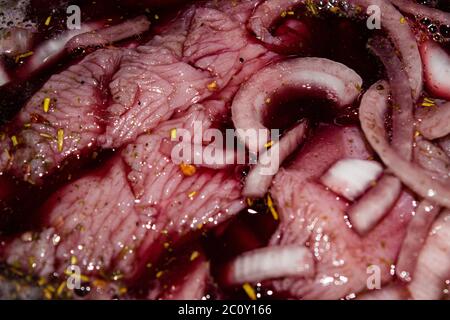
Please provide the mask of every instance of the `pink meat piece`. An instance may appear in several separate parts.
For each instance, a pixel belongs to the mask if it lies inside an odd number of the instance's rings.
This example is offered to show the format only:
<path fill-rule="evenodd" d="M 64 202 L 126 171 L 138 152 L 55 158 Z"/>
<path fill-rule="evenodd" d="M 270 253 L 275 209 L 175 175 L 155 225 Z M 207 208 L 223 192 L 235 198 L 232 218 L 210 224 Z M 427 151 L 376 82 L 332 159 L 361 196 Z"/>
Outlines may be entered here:
<path fill-rule="evenodd" d="M 166 122 L 150 135 L 143 135 L 97 170 L 88 174 L 64 187 L 51 197 L 41 210 L 49 214 L 36 241 L 26 242 L 20 237 L 14 240 L 2 250 L 8 263 L 18 265 L 30 273 L 47 276 L 56 271 L 62 273 L 70 264 L 71 259 L 74 255 L 84 274 L 95 276 L 102 274 L 123 274 L 127 280 L 137 277 L 148 262 L 154 263 L 164 251 L 175 245 L 177 241 L 188 234 L 201 228 L 205 230 L 218 224 L 239 212 L 245 206 L 241 194 L 241 183 L 234 173 L 224 170 L 197 169 L 195 175 L 187 176 L 160 150 L 164 140 L 170 136 L 170 128 L 190 128 L 194 120 L 203 121 L 208 124 L 204 110 L 197 106 L 185 116 Z M 30 267 L 29 260 L 32 256 L 35 262 L 34 267 Z"/>
<path fill-rule="evenodd" d="M 195 13 L 191 25 L 191 29 L 184 45 L 184 55 L 189 61 L 201 69 L 210 71 L 216 78 L 218 88 L 223 88 L 230 80 L 233 75 L 242 68 L 242 61 L 246 61 L 263 54 L 268 51 L 264 47 L 251 41 L 246 29 L 243 25 L 222 11 L 206 8 L 198 8 Z"/>
<path fill-rule="evenodd" d="M 49 80 L 6 128 L 5 138 L 1 143 L 0 170 L 37 184 L 69 158 L 76 158 L 97 148 L 124 147 L 96 170 L 82 174 L 81 178 L 67 184 L 50 197 L 37 213 L 46 219 L 32 232 L 38 236 L 32 240 L 22 236 L 2 244 L 0 251 L 2 259 L 28 273 L 41 276 L 62 275 L 74 259 L 84 273 L 94 279 L 114 275 L 132 280 L 139 276 L 148 263 L 156 262 L 163 253 L 185 236 L 217 225 L 240 211 L 245 206 L 241 197 L 241 182 L 232 170 L 215 170 L 199 168 L 194 176 L 187 177 L 182 174 L 178 165 L 171 163 L 167 156 L 167 140 L 172 129 L 192 126 L 194 120 L 202 121 L 204 128 L 210 127 L 213 120 L 226 118 L 232 98 L 243 81 L 279 57 L 250 39 L 245 24 L 257 1 L 242 1 L 237 4 L 214 1 L 194 6 L 166 28 L 171 31 L 156 36 L 146 45 L 135 48 L 99 50 Z M 190 291 L 194 290 L 197 297 L 210 270 L 203 265 L 193 271 L 193 277 L 178 283 L 179 290 L 159 293 L 160 297 L 174 298 L 193 297 Z M 43 104 L 46 97 L 51 100 L 49 111 L 44 110 Z M 183 113 L 200 100 L 206 109 L 196 106 Z M 62 149 L 58 134 L 63 131 Z M 8 188 L 1 179 L 2 192 Z M 102 290 L 98 297 L 108 297 Z M 211 31 L 210 38 L 202 35 Z M 116 287 L 113 283 L 107 287 Z"/>
<path fill-rule="evenodd" d="M 155 128 L 160 123 L 170 118 L 176 110 L 185 110 L 191 105 L 207 97 L 208 93 L 207 85 L 213 80 L 208 73 L 194 68 L 188 64 L 179 60 L 170 50 L 158 47 L 146 46 L 141 46 L 127 56 L 122 59 L 121 67 L 114 76 L 110 85 L 110 89 L 113 102 L 107 109 L 106 119 L 108 123 L 105 133 L 99 139 L 104 148 L 119 147 L 136 139 L 138 135 Z"/>
<path fill-rule="evenodd" d="M 92 147 L 117 148 L 133 141 L 141 134 L 156 128 L 160 123 L 169 119 L 177 112 L 185 110 L 193 104 L 215 95 L 218 100 L 226 100 L 223 105 L 227 106 L 235 91 L 248 75 L 274 60 L 277 56 L 254 42 L 245 27 L 245 23 L 257 1 L 244 1 L 234 5 L 213 1 L 189 7 L 180 17 L 160 29 L 161 34 L 156 36 L 146 45 L 135 48 L 100 50 L 86 57 L 82 62 L 51 78 L 39 92 L 35 94 L 11 124 L 4 128 L 8 135 L 0 144 L 0 170 L 34 183 L 60 167 L 61 163 L 70 156 L 78 156 Z M 45 98 L 52 99 L 50 111 L 46 113 L 42 107 Z M 59 147 L 58 132 L 63 135 L 63 148 Z M 223 96 L 217 95 L 225 88 Z"/>
<path fill-rule="evenodd" d="M 66 157 L 78 155 L 95 145 L 98 135 L 103 132 L 104 126 L 101 119 L 108 102 L 108 95 L 107 86 L 112 76 L 119 66 L 122 56 L 127 54 L 120 50 L 110 49 L 97 51 L 61 73 L 53 76 L 48 81 L 29 101 L 11 123 L 2 129 L 4 136 L 0 144 L 0 172 L 9 171 L 14 175 L 32 183 L 39 182 L 41 178 L 54 170 Z M 59 129 L 63 134 L 63 144 L 59 147 L 58 134 Z M 44 108 L 44 99 L 50 99 L 48 113 Z"/>
<path fill-rule="evenodd" d="M 163 34 L 154 38 L 146 45 L 136 49 L 135 54 L 123 59 L 120 70 L 116 73 L 110 87 L 114 103 L 108 109 L 108 125 L 105 133 L 100 139 L 103 147 L 119 147 L 133 140 L 140 134 L 154 128 L 161 122 L 170 118 L 175 111 L 184 110 L 194 103 L 201 102 L 226 86 L 243 68 L 245 63 L 265 55 L 268 51 L 261 45 L 252 40 L 244 24 L 225 12 L 210 8 L 198 6 L 189 8 L 182 16 L 182 21 L 176 20 L 161 30 L 169 30 L 168 34 Z M 234 15 L 238 14 L 231 10 Z"/>
<path fill-rule="evenodd" d="M 281 223 L 278 230 L 271 240 L 271 245 L 306 245 L 315 256 L 315 275 L 311 278 L 287 278 L 273 281 L 274 287 L 281 292 L 289 293 L 292 297 L 306 299 L 335 299 L 349 297 L 367 289 L 367 281 L 371 273 L 366 272 L 369 265 L 377 266 L 381 272 L 381 281 L 384 285 L 392 279 L 392 269 L 395 262 L 413 211 L 413 198 L 404 191 L 391 211 L 374 230 L 362 238 L 351 229 L 344 216 L 349 204 L 319 183 L 318 179 L 326 169 L 338 160 L 344 158 L 366 159 L 372 154 L 366 148 L 360 130 L 353 127 L 343 127 L 326 126 L 321 128 L 287 168 L 280 171 L 273 182 L 271 193 L 279 211 Z"/>

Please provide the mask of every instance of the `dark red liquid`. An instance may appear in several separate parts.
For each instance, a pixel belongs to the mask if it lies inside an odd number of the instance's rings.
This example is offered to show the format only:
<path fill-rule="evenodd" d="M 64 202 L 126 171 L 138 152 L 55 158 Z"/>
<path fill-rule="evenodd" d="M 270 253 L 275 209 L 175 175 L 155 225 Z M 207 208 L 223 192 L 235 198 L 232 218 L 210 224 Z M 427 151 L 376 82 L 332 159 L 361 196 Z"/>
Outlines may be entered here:
<path fill-rule="evenodd" d="M 279 21 L 272 32 L 285 37 L 286 45 L 281 51 L 288 57 L 295 56 L 313 56 L 324 57 L 342 63 L 355 70 L 364 79 L 364 89 L 382 77 L 384 72 L 379 62 L 367 51 L 366 44 L 371 34 L 363 21 L 354 21 L 334 16 L 320 17 L 300 17 Z M 206 234 L 195 234 L 179 242 L 181 246 L 159 260 L 159 267 L 176 265 L 171 262 L 173 257 L 183 257 L 186 253 L 199 246 L 203 249 L 211 263 L 213 277 L 217 286 L 211 289 L 211 297 L 218 296 L 226 298 L 247 298 L 241 287 L 230 288 L 221 283 L 221 276 L 224 266 L 234 257 L 243 252 L 265 246 L 276 229 L 278 222 L 274 220 L 263 200 L 257 200 L 251 209 L 258 213 L 249 213 L 249 207 L 236 217 Z M 90 153 L 78 159 L 68 160 L 64 168 L 47 179 L 43 186 L 37 187 L 6 177 L 3 181 L 10 186 L 0 196 L 0 237 L 7 238 L 15 236 L 26 230 L 38 230 L 46 214 L 38 209 L 53 192 L 65 184 L 88 172 L 102 173 L 101 167 L 114 152 L 105 150 L 94 160 Z M 287 89 L 272 98 L 273 103 L 266 121 L 267 126 L 274 128 L 287 129 L 303 118 L 312 120 L 312 125 L 324 122 L 346 125 L 358 122 L 356 105 L 337 110 L 319 94 L 305 97 L 304 93 L 294 90 Z M 92 1 L 80 1 L 84 22 L 111 18 L 115 22 L 145 13 L 152 21 L 152 30 L 140 40 L 150 37 L 168 19 L 176 15 L 177 11 L 173 7 L 166 11 L 145 5 L 138 1 L 97 0 L 94 5 Z M 68 56 L 55 65 L 25 81 L 17 80 L 11 84 L 0 89 L 0 123 L 4 123 L 12 118 L 35 91 L 52 75 L 78 60 L 82 56 L 72 57 Z M 56 7 L 55 19 L 61 22 L 49 27 L 39 25 L 38 42 L 48 38 L 61 30 L 65 15 L 65 8 Z M 34 0 L 30 16 L 44 22 L 49 12 L 48 1 Z M 150 280 L 144 274 L 140 280 L 130 284 L 131 292 L 140 297 L 144 297 L 146 287 L 144 279 Z M 8 68 L 12 72 L 21 68 L 13 61 L 8 61 Z M 264 289 L 260 288 L 264 298 L 271 298 L 263 295 Z"/>

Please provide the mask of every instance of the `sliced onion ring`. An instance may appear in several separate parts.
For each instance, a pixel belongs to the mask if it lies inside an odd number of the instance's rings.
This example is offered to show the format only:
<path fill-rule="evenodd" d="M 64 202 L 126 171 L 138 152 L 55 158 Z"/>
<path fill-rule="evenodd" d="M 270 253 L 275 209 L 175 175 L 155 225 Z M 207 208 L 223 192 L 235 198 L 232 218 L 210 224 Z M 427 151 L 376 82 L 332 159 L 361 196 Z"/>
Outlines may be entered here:
<path fill-rule="evenodd" d="M 301 0 L 275 0 L 273 1 L 265 1 L 258 7 L 249 21 L 249 27 L 256 35 L 258 39 L 266 43 L 273 45 L 278 46 L 282 44 L 282 39 L 274 36 L 269 32 L 270 28 L 277 19 L 279 19 L 281 13 L 293 8 L 300 4 L 304 2 Z"/>
<path fill-rule="evenodd" d="M 370 144 L 377 153 L 387 167 L 408 187 L 422 197 L 445 207 L 450 208 L 450 190 L 449 186 L 434 180 L 428 175 L 426 171 L 417 165 L 404 159 L 392 148 L 387 140 L 387 135 L 385 127 L 385 116 L 388 106 L 389 85 L 384 81 L 380 81 L 373 85 L 363 96 L 360 107 L 360 120 L 364 133 Z"/>
<path fill-rule="evenodd" d="M 420 300 L 434 300 L 442 298 L 445 288 L 449 284 L 445 282 L 450 278 L 450 247 L 448 239 L 450 238 L 450 211 L 448 210 L 442 213 L 432 226 L 430 232 L 423 248 L 419 255 L 417 267 L 412 281 L 409 285 L 409 289 L 413 298 Z"/>
<path fill-rule="evenodd" d="M 226 277 L 226 283 L 230 285 L 246 283 L 286 277 L 311 277 L 314 273 L 314 259 L 310 250 L 304 246 L 294 245 L 288 246 L 271 246 L 244 253 L 231 262 Z"/>
<path fill-rule="evenodd" d="M 275 143 L 270 149 L 260 155 L 259 162 L 256 166 L 252 168 L 247 177 L 242 194 L 247 197 L 263 197 L 267 192 L 274 176 L 278 171 L 280 166 L 285 159 L 300 145 L 304 138 L 307 128 L 307 122 L 302 122 L 283 136 L 280 141 Z"/>
<path fill-rule="evenodd" d="M 365 235 L 376 226 L 394 205 L 400 195 L 402 187 L 400 180 L 386 173 L 377 183 L 373 188 L 369 190 L 366 194 L 349 208 L 348 213 L 349 219 L 356 232 L 361 235 Z"/>
<path fill-rule="evenodd" d="M 447 100 L 450 100 L 450 85 L 448 79 L 450 72 L 450 57 L 444 49 L 437 43 L 431 40 L 427 40 L 420 44 L 420 52 L 423 64 L 424 65 L 425 83 L 428 90 L 433 96 Z"/>
<path fill-rule="evenodd" d="M 20 75 L 23 79 L 28 77 L 38 70 L 42 69 L 56 62 L 65 52 L 65 47 L 68 41 L 75 36 L 81 33 L 87 32 L 101 28 L 104 24 L 98 22 L 89 23 L 83 24 L 80 29 L 69 30 L 65 31 L 53 38 L 45 41 L 40 44 L 34 52 L 34 54 L 28 59 L 20 72 Z"/>
<path fill-rule="evenodd" d="M 438 104 L 431 109 L 429 113 L 422 117 L 421 118 L 418 124 L 418 129 L 423 136 L 428 139 L 432 140 L 443 137 L 447 136 L 450 132 L 450 101 L 442 104 Z"/>
<path fill-rule="evenodd" d="M 414 36 L 407 23 L 401 22 L 405 19 L 398 10 L 387 0 L 354 0 L 351 5 L 361 7 L 365 13 L 369 6 L 379 6 L 381 13 L 381 26 L 385 29 L 399 51 L 408 76 L 409 82 L 413 92 L 413 96 L 415 99 L 422 93 L 422 67 L 418 47 Z M 280 45 L 281 39 L 273 36 L 270 32 L 270 28 L 279 18 L 281 13 L 291 10 L 305 2 L 301 0 L 266 0 L 256 9 L 249 21 L 249 27 L 256 35 L 260 40 L 271 45 Z M 319 2 L 319 0 L 311 0 L 314 2 Z"/>
<path fill-rule="evenodd" d="M 128 20 L 116 25 L 101 29 L 80 34 L 74 37 L 67 43 L 66 48 L 69 52 L 79 48 L 101 46 L 123 40 L 142 33 L 148 30 L 150 23 L 148 19 L 144 16 L 140 16 L 133 19 Z"/>
<path fill-rule="evenodd" d="M 408 226 L 407 233 L 402 245 L 396 266 L 396 274 L 401 280 L 410 281 L 414 273 L 418 259 L 419 254 L 424 244 L 432 224 L 441 210 L 440 207 L 433 204 L 426 200 L 423 200 L 420 204 L 416 211 L 414 216 Z"/>
<path fill-rule="evenodd" d="M 406 160 L 411 160 L 412 156 L 414 128 L 413 103 L 411 88 L 408 85 L 408 80 L 406 72 L 402 68 L 401 60 L 397 57 L 395 49 L 389 41 L 385 37 L 376 36 L 369 41 L 369 48 L 377 55 L 384 65 L 388 76 L 395 107 L 392 109 L 392 145 Z"/>
<path fill-rule="evenodd" d="M 288 89 L 319 90 L 326 93 L 326 97 L 335 102 L 339 106 L 344 106 L 350 104 L 358 97 L 362 83 L 362 78 L 352 70 L 344 65 L 327 59 L 319 58 L 297 58 L 269 66 L 257 73 L 245 84 L 241 88 L 234 99 L 232 106 L 232 117 L 238 137 L 249 149 L 252 154 L 265 149 L 270 135 L 268 130 L 263 124 L 263 120 L 268 108 L 268 102 L 274 93 L 284 88 Z M 265 132 L 265 138 L 255 139 L 247 138 L 259 131 Z"/>
<path fill-rule="evenodd" d="M 333 191 L 349 200 L 353 201 L 363 194 L 379 177 L 383 171 L 383 167 L 378 162 L 370 160 L 352 159 L 343 159 L 336 162 L 321 178 L 322 183 Z"/>
<path fill-rule="evenodd" d="M 417 137 L 415 142 L 414 155 L 414 161 L 418 164 L 428 172 L 433 179 L 439 180 L 445 183 L 450 182 L 450 157 L 446 153 L 439 145 L 426 140 L 421 137 Z"/>

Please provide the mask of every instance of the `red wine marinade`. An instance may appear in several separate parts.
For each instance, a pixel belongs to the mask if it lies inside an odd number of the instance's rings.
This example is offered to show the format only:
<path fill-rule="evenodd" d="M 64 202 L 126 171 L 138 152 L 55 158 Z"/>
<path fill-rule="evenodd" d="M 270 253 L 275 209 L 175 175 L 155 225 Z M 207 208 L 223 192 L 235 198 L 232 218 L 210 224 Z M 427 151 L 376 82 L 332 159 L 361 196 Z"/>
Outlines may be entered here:
<path fill-rule="evenodd" d="M 312 17 L 303 15 L 301 9 L 293 15 L 280 20 L 271 31 L 284 39 L 284 47 L 277 50 L 288 57 L 314 56 L 327 58 L 344 64 L 356 71 L 364 80 L 364 90 L 384 75 L 384 71 L 378 60 L 370 54 L 366 47 L 367 40 L 375 33 L 367 28 L 364 21 L 357 21 L 332 15 Z M 213 279 L 209 296 L 214 298 L 248 299 L 242 287 L 227 287 L 221 280 L 225 266 L 235 256 L 246 251 L 266 246 L 279 223 L 267 204 L 267 199 L 247 199 L 248 207 L 236 217 L 208 232 L 195 233 L 182 240 L 152 268 L 167 268 L 181 270 L 188 265 L 176 261 L 182 261 L 193 248 L 201 247 L 211 264 L 211 272 Z M 114 152 L 110 151 L 95 152 L 91 150 L 78 158 L 67 160 L 61 169 L 47 178 L 43 186 L 38 187 L 9 178 L 10 182 L 14 187 L 8 189 L 0 187 L 0 241 L 19 234 L 25 230 L 38 230 L 41 222 L 45 217 L 45 213 L 38 209 L 53 192 L 65 184 L 87 173 L 101 176 L 105 171 L 104 165 Z M 268 127 L 286 130 L 302 119 L 309 118 L 313 126 L 323 122 L 345 125 L 358 123 L 357 106 L 359 102 L 338 110 L 318 92 L 306 95 L 298 90 L 286 88 L 271 98 L 272 102 L 265 123 Z M 151 30 L 141 38 L 133 39 L 143 42 L 157 32 L 158 28 L 179 12 L 172 7 L 166 11 L 145 5 L 138 1 L 98 0 L 96 1 L 77 1 L 81 8 L 83 22 L 107 19 L 112 24 L 144 13 L 152 22 Z M 1 102 L 0 113 L 0 123 L 4 124 L 13 117 L 40 86 L 53 74 L 80 60 L 87 52 L 82 52 L 62 59 L 56 64 L 25 80 L 19 77 L 0 89 Z M 52 37 L 65 28 L 66 5 L 57 5 L 49 8 L 48 1 L 40 0 L 32 0 L 32 6 L 29 13 L 31 19 L 38 22 L 38 33 L 35 44 Z M 129 292 L 136 297 L 146 297 L 147 284 L 156 280 L 148 278 L 148 273 L 139 277 L 138 281 L 129 284 Z M 259 284 L 255 289 L 262 299 L 284 298 L 281 294 L 274 292 L 263 284 Z M 6 65 L 11 74 L 19 73 L 22 63 L 9 59 Z M 49 14 L 49 10 L 55 22 L 50 26 L 45 26 L 44 22 Z M 175 274 L 161 281 L 171 281 L 178 276 Z M 245 169 L 241 174 L 245 177 Z"/>

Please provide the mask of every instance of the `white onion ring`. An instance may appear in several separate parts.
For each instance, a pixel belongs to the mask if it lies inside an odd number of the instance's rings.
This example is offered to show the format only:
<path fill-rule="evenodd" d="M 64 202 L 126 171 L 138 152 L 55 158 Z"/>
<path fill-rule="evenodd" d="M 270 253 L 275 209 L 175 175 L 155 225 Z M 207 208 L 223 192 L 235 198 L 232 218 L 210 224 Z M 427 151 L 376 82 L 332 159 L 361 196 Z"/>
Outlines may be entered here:
<path fill-rule="evenodd" d="M 432 109 L 424 116 L 420 118 L 418 125 L 418 129 L 423 136 L 428 139 L 432 140 L 443 137 L 447 136 L 450 132 L 450 101 L 442 104 L 438 104 L 430 108 Z"/>
<path fill-rule="evenodd" d="M 450 157 L 437 145 L 436 145 L 431 142 L 421 138 L 416 138 L 416 145 L 414 151 L 415 162 L 419 164 L 423 168 L 427 170 L 429 174 L 433 179 L 440 180 L 445 183 L 450 182 Z"/>
<path fill-rule="evenodd" d="M 289 8 L 293 8 L 300 4 L 304 2 L 303 0 L 277 0 L 273 1 L 265 1 L 259 6 L 257 8 L 253 15 L 250 18 L 248 23 L 249 27 L 256 35 L 258 39 L 268 44 L 278 46 L 282 45 L 282 39 L 279 38 L 272 35 L 269 31 L 270 26 L 279 18 L 281 13 L 288 10 Z"/>
<path fill-rule="evenodd" d="M 433 300 L 440 299 L 443 295 L 443 291 L 446 286 L 446 281 L 450 276 L 450 249 L 448 240 L 450 237 L 450 211 L 447 210 L 440 215 L 438 219 L 434 223 L 428 237 L 419 256 L 416 270 L 412 281 L 409 285 L 409 289 L 413 298 L 419 300 L 423 300 L 428 299 Z"/>
<path fill-rule="evenodd" d="M 304 246 L 294 245 L 288 246 L 272 246 L 259 249 L 244 253 L 232 261 L 226 275 L 226 283 L 230 285 L 261 281 L 271 279 L 289 277 L 311 277 L 314 273 L 314 259 L 310 250 Z"/>
<path fill-rule="evenodd" d="M 434 180 L 421 168 L 417 165 L 404 159 L 392 148 L 387 140 L 387 136 L 385 126 L 385 114 L 388 107 L 388 99 L 389 85 L 384 81 L 380 81 L 372 86 L 365 94 L 362 99 L 360 107 L 360 120 L 364 133 L 370 144 L 377 153 L 388 168 L 408 187 L 422 197 L 448 208 L 450 208 L 450 188 L 446 185 Z"/>
<path fill-rule="evenodd" d="M 377 161 L 356 159 L 349 158 L 345 158 L 334 163 L 320 179 L 322 183 L 334 192 L 344 197 L 349 200 L 353 201 L 358 198 L 374 183 L 375 183 L 383 171 L 383 167 Z"/>
<path fill-rule="evenodd" d="M 267 99 L 277 91 L 284 88 L 296 88 L 308 90 L 314 88 L 325 92 L 327 97 L 339 106 L 344 106 L 353 102 L 359 94 L 362 83 L 362 78 L 352 70 L 344 65 L 327 59 L 319 58 L 297 58 L 269 66 L 255 74 L 252 78 L 243 85 L 233 100 L 232 109 L 232 118 L 240 141 L 246 144 L 252 154 L 264 149 L 268 141 L 266 138 L 256 139 L 246 139 L 245 132 L 261 130 L 266 133 L 266 137 L 271 136 L 268 130 L 263 124 L 264 115 L 267 110 Z"/>
<path fill-rule="evenodd" d="M 102 46 L 129 38 L 147 31 L 150 25 L 150 21 L 144 16 L 138 16 L 138 17 L 128 20 L 116 25 L 80 34 L 74 37 L 67 43 L 66 48 L 68 51 L 72 51 L 76 49 L 97 46 Z"/>
<path fill-rule="evenodd" d="M 413 101 L 411 92 L 411 88 L 407 85 L 408 79 L 406 74 L 402 67 L 401 61 L 396 54 L 395 49 L 387 39 L 382 37 L 375 37 L 369 41 L 369 48 L 377 55 L 384 65 L 386 70 L 394 102 L 394 106 L 392 112 L 392 146 L 406 159 L 411 161 L 412 155 L 412 150 L 414 130 Z"/>
<path fill-rule="evenodd" d="M 53 63 L 65 53 L 65 45 L 69 42 L 71 38 L 82 33 L 87 32 L 101 28 L 103 25 L 97 21 L 92 23 L 87 23 L 82 25 L 80 29 L 68 30 L 63 32 L 52 39 L 47 40 L 41 43 L 34 52 L 34 53 L 26 62 L 21 72 L 24 76 L 28 77 L 29 76 L 38 70 L 47 67 Z"/>
<path fill-rule="evenodd" d="M 441 210 L 439 206 L 435 205 L 425 200 L 420 203 L 420 204 L 416 211 L 414 216 L 408 226 L 407 233 L 402 245 L 396 266 L 396 273 L 399 278 L 405 281 L 410 281 L 413 276 L 414 271 L 416 267 L 419 254 L 424 244 L 431 226 L 434 221 Z"/>
<path fill-rule="evenodd" d="M 307 123 L 303 122 L 285 134 L 280 141 L 275 143 L 270 149 L 260 155 L 259 162 L 256 166 L 252 168 L 247 177 L 242 194 L 247 197 L 263 197 L 266 193 L 270 186 L 273 178 L 283 161 L 300 145 L 304 138 L 307 128 Z M 268 174 L 263 171 L 267 169 L 267 164 L 272 164 L 272 174 Z"/>
<path fill-rule="evenodd" d="M 450 57 L 444 49 L 437 43 L 431 40 L 427 40 L 420 44 L 420 52 L 424 68 L 424 74 L 425 84 L 429 92 L 433 94 L 433 96 L 450 101 L 450 85 L 448 80 L 450 73 Z"/>
<path fill-rule="evenodd" d="M 386 173 L 377 183 L 374 187 L 367 192 L 362 198 L 351 206 L 348 211 L 349 219 L 353 227 L 358 234 L 363 235 L 367 234 L 386 215 L 395 203 L 400 195 L 402 189 L 401 182 L 396 178 Z"/>
<path fill-rule="evenodd" d="M 387 32 L 394 43 L 396 48 L 399 50 L 409 81 L 415 99 L 422 93 L 422 66 L 418 47 L 414 36 L 407 23 L 402 23 L 403 17 L 401 14 L 392 4 L 385 0 L 354 0 L 350 2 L 354 5 L 362 7 L 365 12 L 369 6 L 375 5 L 379 7 L 381 12 L 381 24 Z M 277 19 L 279 19 L 281 12 L 289 10 L 305 2 L 302 0 L 269 0 L 262 3 L 256 10 L 249 21 L 249 28 L 256 34 L 257 38 L 266 43 L 277 46 L 282 40 L 271 35 L 270 28 Z M 313 0 L 314 2 L 319 0 Z"/>

